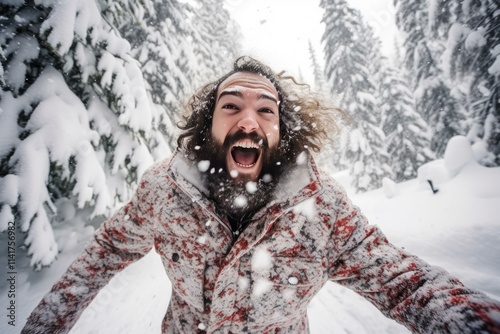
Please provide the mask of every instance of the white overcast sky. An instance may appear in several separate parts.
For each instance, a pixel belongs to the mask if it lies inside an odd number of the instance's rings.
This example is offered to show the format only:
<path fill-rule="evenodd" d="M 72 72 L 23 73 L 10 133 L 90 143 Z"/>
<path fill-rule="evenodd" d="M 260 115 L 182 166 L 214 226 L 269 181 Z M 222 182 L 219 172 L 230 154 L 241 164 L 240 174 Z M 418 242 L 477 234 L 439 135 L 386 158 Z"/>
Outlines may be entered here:
<path fill-rule="evenodd" d="M 226 7 L 241 26 L 244 37 L 243 44 L 243 52 L 269 64 L 276 71 L 286 70 L 297 76 L 301 73 L 305 81 L 312 84 L 312 78 L 310 56 L 308 48 L 308 41 L 311 40 L 318 60 L 322 62 L 323 45 L 321 39 L 325 27 L 321 22 L 323 11 L 319 6 L 319 0 L 255 0 L 251 1 L 237 0 L 226 0 Z M 360 9 L 363 15 L 383 41 L 384 53 L 390 56 L 393 46 L 395 28 L 393 17 L 394 9 L 392 5 L 392 0 L 348 0 L 354 8 Z"/>

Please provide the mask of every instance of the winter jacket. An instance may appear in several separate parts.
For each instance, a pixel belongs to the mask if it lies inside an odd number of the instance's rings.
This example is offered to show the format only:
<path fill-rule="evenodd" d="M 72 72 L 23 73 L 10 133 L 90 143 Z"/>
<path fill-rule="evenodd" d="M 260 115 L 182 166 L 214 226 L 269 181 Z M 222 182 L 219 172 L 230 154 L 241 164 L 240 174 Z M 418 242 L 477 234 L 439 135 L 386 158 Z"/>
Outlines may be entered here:
<path fill-rule="evenodd" d="M 66 333 L 71 329 L 83 310 L 116 273 L 148 253 L 153 247 L 160 256 L 173 288 L 171 300 L 162 325 L 163 333 L 308 333 L 307 307 L 310 301 L 329 279 L 355 291 L 369 300 L 382 312 L 415 332 L 426 333 L 500 333 L 500 304 L 479 292 L 464 287 L 457 279 L 390 244 L 377 227 L 368 225 L 366 219 L 349 200 L 341 186 L 333 179 L 319 172 L 311 158 L 294 168 L 283 178 L 270 203 L 254 215 L 248 227 L 238 236 L 234 236 L 226 218 L 217 214 L 214 205 L 207 197 L 196 166 L 178 153 L 167 160 L 156 164 L 146 171 L 132 200 L 101 226 L 88 246 L 31 314 L 22 333 Z"/>

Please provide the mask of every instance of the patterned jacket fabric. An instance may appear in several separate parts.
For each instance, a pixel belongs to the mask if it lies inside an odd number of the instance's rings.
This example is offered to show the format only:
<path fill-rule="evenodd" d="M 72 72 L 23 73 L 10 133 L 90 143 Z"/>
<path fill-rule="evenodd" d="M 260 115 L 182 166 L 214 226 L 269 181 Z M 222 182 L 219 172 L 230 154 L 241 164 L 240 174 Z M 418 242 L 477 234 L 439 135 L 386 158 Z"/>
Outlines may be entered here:
<path fill-rule="evenodd" d="M 153 247 L 160 256 L 173 288 L 171 300 L 162 325 L 163 333 L 308 333 L 307 306 L 313 297 L 329 279 L 355 291 L 369 300 L 384 314 L 417 333 L 500 333 L 500 304 L 481 293 L 467 288 L 440 268 L 434 267 L 390 244 L 377 227 L 368 225 L 365 217 L 350 202 L 341 186 L 333 179 L 319 172 L 311 158 L 288 173 L 277 190 L 273 201 L 254 215 L 250 224 L 239 236 L 234 237 L 226 218 L 216 214 L 214 204 L 207 198 L 196 166 L 177 153 L 170 158 L 152 166 L 144 175 L 133 199 L 97 230 L 93 239 L 32 313 L 22 333 L 67 333 L 98 292 L 117 272 L 148 253 Z"/>

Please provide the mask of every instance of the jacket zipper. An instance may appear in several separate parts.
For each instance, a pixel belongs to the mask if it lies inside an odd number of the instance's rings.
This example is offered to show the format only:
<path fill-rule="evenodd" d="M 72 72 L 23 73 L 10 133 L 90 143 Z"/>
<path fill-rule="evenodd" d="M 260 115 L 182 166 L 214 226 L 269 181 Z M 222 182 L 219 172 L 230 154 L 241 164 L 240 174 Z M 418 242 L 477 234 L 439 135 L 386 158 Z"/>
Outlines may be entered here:
<path fill-rule="evenodd" d="M 204 211 L 210 216 L 219 224 L 223 226 L 231 236 L 232 240 L 232 244 L 236 240 L 233 232 L 231 228 L 226 224 L 222 221 L 221 221 L 219 217 L 209 210 L 206 209 L 204 205 L 200 204 L 198 200 L 187 191 L 187 190 L 172 179 L 171 179 L 173 183 L 187 195 L 192 201 L 197 203 L 202 209 Z"/>

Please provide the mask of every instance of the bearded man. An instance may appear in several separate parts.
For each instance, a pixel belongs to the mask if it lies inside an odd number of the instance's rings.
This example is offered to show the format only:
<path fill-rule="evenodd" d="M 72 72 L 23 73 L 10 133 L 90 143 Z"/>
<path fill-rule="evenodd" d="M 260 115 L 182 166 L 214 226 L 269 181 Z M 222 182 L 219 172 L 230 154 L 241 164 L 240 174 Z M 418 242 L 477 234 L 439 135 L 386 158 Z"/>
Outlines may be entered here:
<path fill-rule="evenodd" d="M 31 314 L 22 333 L 67 333 L 98 292 L 116 273 L 154 248 L 161 258 L 173 288 L 171 300 L 162 325 L 163 333 L 308 333 L 307 305 L 329 279 L 352 289 L 369 300 L 384 314 L 418 333 L 500 333 L 500 304 L 478 291 L 469 289 L 447 273 L 390 244 L 377 227 L 368 225 L 366 219 L 350 201 L 339 183 L 318 170 L 309 151 L 318 151 L 330 132 L 336 132 L 334 115 L 345 116 L 337 109 L 328 107 L 291 78 L 275 72 L 248 56 L 236 60 L 233 71 L 203 88 L 190 99 L 190 113 L 183 124 L 177 152 L 167 160 L 157 163 L 145 172 L 133 199 L 97 230 L 93 240 Z"/>

